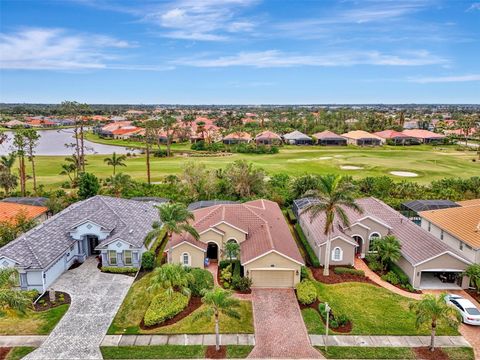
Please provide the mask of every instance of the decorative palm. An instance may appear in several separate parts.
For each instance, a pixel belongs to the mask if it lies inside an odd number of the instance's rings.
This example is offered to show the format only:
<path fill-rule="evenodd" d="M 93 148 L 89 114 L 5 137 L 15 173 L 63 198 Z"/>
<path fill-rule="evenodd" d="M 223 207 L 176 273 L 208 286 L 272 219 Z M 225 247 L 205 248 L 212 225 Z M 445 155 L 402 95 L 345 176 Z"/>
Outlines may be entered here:
<path fill-rule="evenodd" d="M 431 335 L 430 350 L 434 352 L 435 346 L 436 327 L 441 323 L 456 329 L 461 321 L 461 315 L 456 309 L 448 305 L 444 300 L 445 294 L 442 294 L 438 296 L 431 294 L 427 294 L 423 296 L 422 300 L 416 302 L 410 303 L 410 311 L 414 312 L 416 316 L 416 327 L 418 328 L 424 325 L 430 325 L 431 329 Z"/>
<path fill-rule="evenodd" d="M 388 264 L 393 263 L 399 260 L 401 256 L 401 245 L 397 238 L 392 235 L 388 235 L 382 238 L 374 240 L 373 249 L 376 253 L 376 256 L 381 265 L 383 270 L 387 269 Z"/>
<path fill-rule="evenodd" d="M 115 175 L 117 165 L 118 166 L 122 166 L 126 167 L 125 160 L 126 160 L 126 156 L 125 155 L 121 155 L 117 156 L 117 155 L 114 151 L 112 155 L 112 156 L 108 158 L 105 158 L 104 161 L 106 164 L 113 167 L 113 175 Z"/>
<path fill-rule="evenodd" d="M 230 261 L 231 263 L 233 259 L 233 258 L 237 258 L 240 251 L 240 246 L 237 242 L 232 240 L 233 241 L 229 241 L 224 245 L 225 251 Z"/>
<path fill-rule="evenodd" d="M 13 289 L 18 286 L 18 273 L 16 269 L 10 268 L 0 269 L 0 307 L 3 309 L 7 309 L 7 308 L 19 311 L 24 313 L 26 309 L 31 303 L 31 299 L 26 292 Z"/>
<path fill-rule="evenodd" d="M 148 289 L 150 291 L 156 291 L 160 289 L 164 290 L 170 297 L 174 291 L 178 291 L 189 297 L 190 293 L 189 284 L 194 281 L 193 275 L 189 272 L 180 264 L 165 264 L 164 266 L 158 267 L 154 270 L 150 285 Z"/>
<path fill-rule="evenodd" d="M 465 275 L 469 277 L 471 282 L 476 288 L 477 293 L 480 293 L 480 264 L 472 264 L 467 267 L 467 268 L 465 272 Z"/>
<path fill-rule="evenodd" d="M 212 290 L 204 291 L 202 299 L 204 305 L 204 309 L 194 315 L 194 322 L 200 318 L 207 318 L 211 319 L 214 315 L 215 323 L 216 345 L 216 349 L 218 352 L 220 348 L 219 337 L 219 315 L 223 314 L 231 318 L 240 319 L 240 313 L 236 310 L 240 305 L 240 301 L 237 299 L 232 297 L 232 292 L 223 289 L 219 287 L 216 287 Z"/>
<path fill-rule="evenodd" d="M 16 157 L 15 153 L 11 153 L 8 155 L 4 155 L 0 157 L 0 170 L 5 171 L 9 174 L 10 174 L 16 159 Z"/>
<path fill-rule="evenodd" d="M 122 190 L 130 185 L 131 181 L 131 179 L 130 175 L 121 173 L 117 173 L 119 174 L 113 175 L 105 180 L 105 183 L 111 188 L 113 192 L 116 197 L 120 197 Z"/>
<path fill-rule="evenodd" d="M 196 230 L 188 221 L 194 219 L 194 215 L 189 211 L 185 205 L 178 203 L 166 203 L 156 207 L 159 209 L 159 216 L 168 237 L 169 241 L 169 262 L 171 262 L 171 255 L 172 251 L 171 244 L 171 238 L 173 234 L 180 234 L 186 232 L 198 240 L 200 236 Z M 153 233 L 157 233 L 156 238 L 159 234 L 158 225 L 157 223 L 157 229 L 153 228 Z"/>
<path fill-rule="evenodd" d="M 331 175 L 327 175 L 319 177 L 318 189 L 307 191 L 304 196 L 309 197 L 313 197 L 316 201 L 312 202 L 303 209 L 302 213 L 309 213 L 311 221 L 321 214 L 325 214 L 326 219 L 324 229 L 324 233 L 327 237 L 325 251 L 324 268 L 323 275 L 329 276 L 329 268 L 331 241 L 330 236 L 333 230 L 336 217 L 338 217 L 344 227 L 348 227 L 350 223 L 348 216 L 345 209 L 349 208 L 360 213 L 364 213 L 362 209 L 355 201 L 352 195 L 353 189 L 353 185 L 345 181 L 341 176 Z"/>
<path fill-rule="evenodd" d="M 71 183 L 72 181 L 73 183 L 72 173 L 75 174 L 76 170 L 76 166 L 72 163 L 61 164 L 61 169 L 62 169 L 59 175 L 67 175 L 69 178 Z"/>

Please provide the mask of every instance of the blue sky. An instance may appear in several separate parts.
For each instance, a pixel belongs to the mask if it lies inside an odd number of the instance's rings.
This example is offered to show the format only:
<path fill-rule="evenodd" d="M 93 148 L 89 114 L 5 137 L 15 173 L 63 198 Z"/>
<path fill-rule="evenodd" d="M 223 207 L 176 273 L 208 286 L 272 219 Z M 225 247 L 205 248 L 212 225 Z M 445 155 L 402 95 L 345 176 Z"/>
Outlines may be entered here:
<path fill-rule="evenodd" d="M 111 0 L 30 1 L 26 0 L 1 0 L 0 5 L 0 102 L 56 102 L 71 100 L 92 103 L 260 104 L 264 103 L 291 104 L 314 103 L 480 103 L 480 2 L 461 0 L 337 0 L 286 1 L 234 0 L 119 1 Z"/>

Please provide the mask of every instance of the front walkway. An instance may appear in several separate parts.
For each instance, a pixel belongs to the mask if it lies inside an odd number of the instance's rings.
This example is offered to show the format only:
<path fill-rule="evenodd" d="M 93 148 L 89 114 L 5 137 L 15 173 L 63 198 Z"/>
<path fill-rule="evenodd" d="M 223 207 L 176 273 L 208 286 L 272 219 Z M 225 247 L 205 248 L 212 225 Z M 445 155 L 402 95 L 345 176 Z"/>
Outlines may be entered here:
<path fill-rule="evenodd" d="M 255 339 L 256 345 L 248 357 L 252 358 L 323 358 L 322 355 L 311 346 L 307 331 L 293 289 L 254 289 L 252 292 L 255 330 Z"/>
<path fill-rule="evenodd" d="M 102 359 L 99 346 L 111 322 L 135 278 L 126 275 L 102 273 L 97 268 L 97 263 L 95 257 L 90 257 L 80 267 L 66 272 L 52 285 L 53 289 L 66 292 L 70 294 L 72 302 L 68 311 L 43 344 L 36 350 L 24 358 L 29 360 L 44 359 L 52 360 L 57 359 Z"/>
<path fill-rule="evenodd" d="M 430 336 L 372 336 L 366 335 L 362 336 L 346 335 L 328 335 L 328 346 L 343 346 L 348 347 L 352 346 L 365 347 L 421 347 L 430 345 Z M 437 347 L 470 347 L 469 342 L 462 336 L 436 336 L 435 340 Z M 313 346 L 325 346 L 325 335 L 310 335 L 310 339 Z"/>

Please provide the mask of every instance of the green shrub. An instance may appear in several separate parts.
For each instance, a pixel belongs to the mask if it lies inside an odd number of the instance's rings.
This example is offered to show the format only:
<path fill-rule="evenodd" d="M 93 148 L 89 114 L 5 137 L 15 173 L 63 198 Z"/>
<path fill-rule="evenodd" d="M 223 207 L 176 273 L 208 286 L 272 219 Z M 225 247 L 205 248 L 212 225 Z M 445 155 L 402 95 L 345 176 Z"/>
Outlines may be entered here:
<path fill-rule="evenodd" d="M 228 260 L 220 260 L 218 264 L 219 270 L 223 270 L 225 268 L 230 265 L 230 261 Z"/>
<path fill-rule="evenodd" d="M 156 157 L 167 157 L 167 151 L 162 149 L 158 149 L 154 151 L 153 156 Z"/>
<path fill-rule="evenodd" d="M 308 279 L 310 279 L 310 274 L 309 276 L 308 268 L 305 266 L 301 266 L 301 280 Z"/>
<path fill-rule="evenodd" d="M 348 274 L 353 275 L 360 276 L 364 277 L 365 275 L 364 271 L 356 269 L 343 267 L 336 267 L 333 271 L 337 274 Z"/>
<path fill-rule="evenodd" d="M 150 326 L 159 324 L 167 320 L 172 318 L 183 310 L 187 307 L 189 301 L 189 297 L 175 291 L 170 297 L 164 292 L 153 298 L 144 316 L 144 323 L 146 326 Z"/>
<path fill-rule="evenodd" d="M 222 270 L 221 269 L 221 273 L 220 277 L 222 281 L 223 285 L 226 289 L 229 289 L 231 284 L 232 278 L 232 266 L 230 263 L 229 265 Z"/>
<path fill-rule="evenodd" d="M 378 260 L 375 254 L 367 254 L 365 259 L 366 259 L 367 264 L 370 269 L 375 272 L 382 270 L 382 266 Z"/>
<path fill-rule="evenodd" d="M 151 251 L 147 251 L 142 254 L 142 268 L 147 271 L 151 270 L 154 268 L 155 262 L 155 254 Z"/>
<path fill-rule="evenodd" d="M 157 249 L 159 249 L 158 253 L 163 253 L 163 252 L 168 241 L 167 240 L 167 233 L 165 229 L 156 239 L 152 246 L 148 249 L 154 253 L 158 252 L 157 251 Z"/>
<path fill-rule="evenodd" d="M 300 240 L 307 254 L 309 259 L 312 266 L 317 268 L 320 267 L 320 263 L 317 256 L 308 242 L 301 228 L 299 223 L 298 223 L 294 225 Z"/>
<path fill-rule="evenodd" d="M 241 265 L 239 260 L 235 260 L 233 263 L 233 271 L 232 275 L 233 277 L 238 276 L 236 277 L 241 277 Z"/>
<path fill-rule="evenodd" d="M 107 273 L 126 274 L 130 274 L 135 273 L 138 271 L 138 268 L 134 267 L 117 267 L 112 266 L 108 267 L 103 267 L 102 266 L 101 271 Z"/>
<path fill-rule="evenodd" d="M 348 317 L 344 314 L 340 314 L 336 319 L 339 325 L 339 326 L 343 326 L 347 324 L 350 321 Z"/>
<path fill-rule="evenodd" d="M 381 276 L 382 280 L 386 281 L 394 285 L 398 285 L 400 281 L 396 273 L 392 271 L 390 271 L 386 274 Z"/>
<path fill-rule="evenodd" d="M 409 285 L 410 283 L 410 281 L 408 277 L 404 272 L 398 265 L 394 264 L 390 264 L 389 266 L 390 270 L 394 272 L 397 276 L 399 280 L 399 283 L 403 285 Z"/>
<path fill-rule="evenodd" d="M 194 281 L 188 285 L 191 291 L 191 295 L 197 297 L 202 296 L 202 291 L 208 289 L 206 290 L 211 290 L 214 286 L 214 282 L 213 275 L 207 270 L 202 269 L 198 268 L 194 268 L 189 270 L 194 277 Z"/>
<path fill-rule="evenodd" d="M 39 295 L 39 291 L 34 289 L 32 290 L 24 290 L 24 294 L 25 294 L 30 298 L 32 302 L 36 300 L 37 299 Z"/>
<path fill-rule="evenodd" d="M 317 298 L 317 291 L 315 286 L 313 282 L 309 280 L 304 280 L 297 284 L 296 288 L 296 292 L 298 300 L 301 304 L 307 305 L 313 303 Z"/>
<path fill-rule="evenodd" d="M 334 329 L 339 327 L 339 324 L 337 320 L 331 320 L 329 324 L 330 327 Z"/>
<path fill-rule="evenodd" d="M 243 292 L 249 291 L 252 284 L 252 280 L 248 277 L 241 277 L 234 275 L 232 278 L 232 287 L 237 290 Z"/>

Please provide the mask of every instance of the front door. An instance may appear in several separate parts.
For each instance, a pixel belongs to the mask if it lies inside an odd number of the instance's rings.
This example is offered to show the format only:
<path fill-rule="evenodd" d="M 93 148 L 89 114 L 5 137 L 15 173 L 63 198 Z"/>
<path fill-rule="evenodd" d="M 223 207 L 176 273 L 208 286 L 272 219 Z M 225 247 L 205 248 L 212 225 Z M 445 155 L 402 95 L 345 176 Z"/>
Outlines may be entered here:
<path fill-rule="evenodd" d="M 99 242 L 98 237 L 93 235 L 87 235 L 88 253 L 88 255 L 99 255 L 100 253 L 100 251 L 99 250 L 95 250 L 96 246 L 98 246 Z"/>
<path fill-rule="evenodd" d="M 207 257 L 211 260 L 217 260 L 218 258 L 218 246 L 216 243 L 210 242 L 207 247 Z"/>

